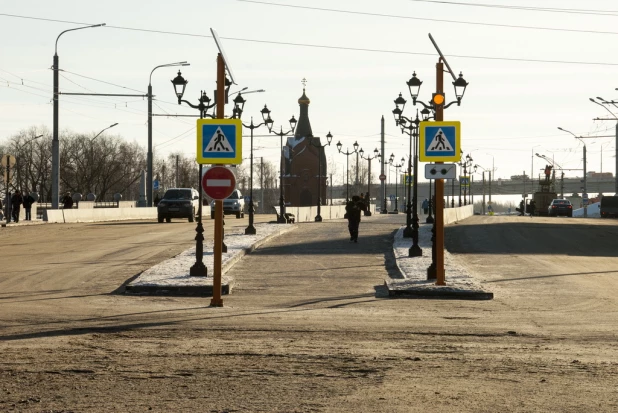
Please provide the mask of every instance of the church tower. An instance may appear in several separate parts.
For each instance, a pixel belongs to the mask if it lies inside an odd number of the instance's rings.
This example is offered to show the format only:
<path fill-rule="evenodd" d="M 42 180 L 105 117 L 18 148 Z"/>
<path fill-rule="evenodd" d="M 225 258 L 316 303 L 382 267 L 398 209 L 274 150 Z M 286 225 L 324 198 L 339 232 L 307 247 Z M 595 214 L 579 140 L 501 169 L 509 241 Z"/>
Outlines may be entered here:
<path fill-rule="evenodd" d="M 303 94 L 298 100 L 300 111 L 294 137 L 288 137 L 283 153 L 286 168 L 283 182 L 284 186 L 286 204 L 294 206 L 316 206 L 318 201 L 318 184 L 320 179 L 321 198 L 323 206 L 326 202 L 326 180 L 327 172 L 326 159 L 324 153 L 317 145 L 321 144 L 319 136 L 314 139 L 308 113 L 310 101 L 306 94 L 306 80 L 303 78 Z M 321 157 L 320 164 L 322 171 L 318 175 L 318 156 Z"/>

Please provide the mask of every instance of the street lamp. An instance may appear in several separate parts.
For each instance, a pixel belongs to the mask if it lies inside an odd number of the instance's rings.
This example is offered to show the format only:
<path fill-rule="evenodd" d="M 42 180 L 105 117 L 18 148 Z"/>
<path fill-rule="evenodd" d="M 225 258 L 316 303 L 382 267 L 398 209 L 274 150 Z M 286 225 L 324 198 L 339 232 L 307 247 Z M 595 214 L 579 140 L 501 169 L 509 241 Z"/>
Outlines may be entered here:
<path fill-rule="evenodd" d="M 291 128 L 288 132 L 283 132 L 282 127 L 280 127 L 280 132 L 273 132 L 271 129 L 270 132 L 280 137 L 280 198 L 279 200 L 280 214 L 278 218 L 278 223 L 286 223 L 285 213 L 286 213 L 284 198 L 283 179 L 283 175 L 285 167 L 284 155 L 283 150 L 283 142 L 282 140 L 283 136 L 287 136 L 294 133 L 297 122 L 293 115 L 289 122 Z"/>
<path fill-rule="evenodd" d="M 98 133 L 90 140 L 91 142 L 93 141 L 105 131 L 118 125 L 118 123 L 115 123 L 103 129 Z"/>
<path fill-rule="evenodd" d="M 463 177 L 468 181 L 463 185 L 464 195 L 464 199 L 463 204 L 467 206 L 467 187 L 470 186 L 470 177 L 467 176 L 468 169 L 473 165 L 473 158 L 468 153 L 463 160 L 459 162 L 459 166 L 464 169 L 464 173 Z M 460 178 L 460 185 L 459 204 L 460 208 L 462 206 L 461 193 L 462 182 Z"/>
<path fill-rule="evenodd" d="M 157 66 L 151 71 L 149 79 L 148 90 L 148 141 L 147 164 L 147 206 L 152 208 L 153 204 L 153 198 L 152 194 L 153 188 L 153 164 L 152 141 L 152 116 L 153 118 L 152 102 L 153 98 L 151 81 L 153 72 L 157 69 L 163 67 L 189 66 L 190 64 L 185 61 L 180 62 L 176 62 Z"/>
<path fill-rule="evenodd" d="M 199 189 L 199 197 L 198 216 L 196 228 L 196 262 L 190 268 L 190 276 L 198 276 L 207 277 L 207 269 L 203 261 L 203 242 L 204 238 L 203 233 L 202 216 L 203 194 L 201 182 L 203 168 L 201 162 L 199 165 L 199 181 L 198 185 Z M 207 110 L 217 105 L 216 99 L 212 105 L 209 105 L 210 100 L 203 90 L 198 100 L 200 104 L 196 105 L 182 99 L 188 81 L 184 79 L 179 71 L 177 77 L 171 81 L 174 87 L 174 91 L 178 99 L 179 106 L 183 102 L 191 107 L 200 111 L 200 118 L 207 116 L 214 117 L 207 114 Z M 240 115 L 243 109 L 239 105 L 244 105 L 244 101 L 241 96 L 240 100 L 234 99 L 235 107 L 232 113 Z"/>
<path fill-rule="evenodd" d="M 349 155 L 351 155 L 355 153 L 357 153 L 359 145 L 356 141 L 353 145 L 354 151 L 350 152 L 348 148 L 346 148 L 346 152 L 341 151 L 342 145 L 340 141 L 336 144 L 339 152 L 345 155 L 346 155 L 346 205 L 348 201 L 349 203 Z"/>
<path fill-rule="evenodd" d="M 581 137 L 576 135 L 570 131 L 564 129 L 560 127 L 557 128 L 560 130 L 566 132 L 570 134 L 577 139 L 579 139 L 583 145 L 583 192 L 582 197 L 584 201 L 584 218 L 587 218 L 587 205 L 588 201 L 587 186 L 587 172 L 586 147 L 585 143 Z"/>
<path fill-rule="evenodd" d="M 430 214 L 427 219 L 427 222 L 434 222 L 432 242 L 432 265 L 427 269 L 428 279 L 437 279 L 436 285 L 445 285 L 444 274 L 444 224 L 443 209 L 444 183 L 442 179 L 435 180 L 436 190 L 436 200 L 438 203 L 436 210 L 436 221 L 431 216 L 433 205 L 431 197 L 431 179 L 430 182 Z M 444 65 L 446 62 L 442 54 L 440 59 L 436 66 L 436 92 L 432 94 L 432 98 L 428 104 L 418 100 L 426 111 L 421 112 L 426 121 L 429 117 L 430 111 L 433 111 L 435 121 L 443 121 L 443 111 L 455 103 L 460 106 L 468 84 L 464 79 L 461 72 L 457 79 L 447 63 L 448 73 L 449 71 L 454 80 L 453 84 L 455 92 L 456 100 L 446 104 L 443 86 Z M 406 83 L 409 88 L 410 94 L 413 100 L 413 104 L 416 105 L 422 82 L 417 77 L 415 71 L 412 76 Z M 430 34 L 430 37 L 436 48 L 437 46 Z"/>
<path fill-rule="evenodd" d="M 90 28 L 105 26 L 105 23 L 86 26 L 66 30 L 60 33 L 57 38 L 55 44 L 55 53 L 53 57 L 53 64 L 52 68 L 53 72 L 53 120 L 52 155 L 52 209 L 59 209 L 59 184 L 60 180 L 59 163 L 60 165 L 59 156 L 59 93 L 59 58 L 57 52 L 58 39 L 66 32 Z"/>
<path fill-rule="evenodd" d="M 615 153 L 615 164 L 616 168 L 615 173 L 615 192 L 618 196 L 618 122 L 616 123 L 615 142 L 616 146 Z M 600 100 L 604 103 L 602 104 L 597 102 L 592 98 L 590 98 L 590 101 L 601 106 L 605 109 L 618 121 L 618 117 L 611 111 L 606 107 L 602 105 L 607 104 L 611 104 L 616 107 L 616 102 L 612 100 L 613 101 L 607 101 L 600 97 L 596 98 Z"/>
<path fill-rule="evenodd" d="M 326 135 L 327 139 L 327 144 L 322 145 L 320 142 L 320 137 L 309 137 L 311 145 L 318 148 L 318 185 L 317 208 L 317 214 L 315 218 L 315 222 L 322 222 L 321 211 L 321 206 L 322 202 L 321 197 L 321 185 L 322 177 L 321 160 L 321 156 L 325 147 L 330 145 L 333 137 L 329 130 L 329 133 Z"/>
<path fill-rule="evenodd" d="M 379 156 L 379 152 L 376 147 L 373 152 L 375 156 L 371 157 L 369 154 L 367 157 L 364 157 L 364 150 L 361 148 L 359 151 L 360 157 L 368 161 L 368 188 L 366 200 L 368 208 L 366 210 L 364 214 L 366 216 L 370 216 L 372 215 L 371 211 L 369 207 L 370 206 L 371 190 L 371 161 Z"/>
<path fill-rule="evenodd" d="M 266 125 L 270 132 L 272 128 L 273 122 L 270 116 L 270 111 L 265 104 L 261 112 L 264 122 L 254 126 L 253 117 L 251 117 L 251 123 L 248 125 L 243 124 L 244 127 L 249 128 L 251 132 L 250 149 L 250 190 L 249 213 L 249 224 L 245 231 L 245 235 L 256 235 L 256 230 L 253 224 L 254 222 L 254 215 L 255 209 L 253 201 L 253 134 L 253 130 L 261 126 Z"/>
<path fill-rule="evenodd" d="M 405 164 L 405 160 L 402 156 L 401 160 L 401 164 L 397 164 L 393 163 L 394 158 L 394 154 L 391 154 L 390 160 L 389 162 L 393 167 L 394 165 L 396 173 L 395 175 L 396 179 L 395 180 L 395 188 L 396 192 L 395 197 L 395 207 L 393 212 L 397 214 L 399 213 L 398 208 L 398 190 L 399 172 L 399 168 L 403 167 Z"/>

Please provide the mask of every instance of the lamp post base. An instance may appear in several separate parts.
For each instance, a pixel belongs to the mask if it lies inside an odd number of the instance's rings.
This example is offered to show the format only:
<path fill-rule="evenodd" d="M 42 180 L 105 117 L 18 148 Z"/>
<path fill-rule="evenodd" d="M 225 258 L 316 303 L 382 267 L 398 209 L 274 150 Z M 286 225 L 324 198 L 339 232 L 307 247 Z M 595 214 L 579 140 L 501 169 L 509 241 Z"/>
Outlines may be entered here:
<path fill-rule="evenodd" d="M 251 196 L 251 200 L 249 204 L 249 224 L 247 228 L 245 230 L 245 235 L 254 235 L 256 234 L 256 230 L 254 226 L 254 214 L 255 210 L 253 202 Z"/>
<path fill-rule="evenodd" d="M 245 235 L 254 235 L 256 234 L 256 230 L 254 226 L 253 225 L 249 225 L 245 230 Z"/>
<path fill-rule="evenodd" d="M 188 274 L 192 277 L 207 277 L 207 269 L 203 262 L 198 262 L 200 263 L 196 263 L 191 267 L 190 268 L 190 274 Z"/>
<path fill-rule="evenodd" d="M 409 257 L 418 257 L 422 256 L 422 249 L 417 245 L 412 245 L 409 249 Z"/>
<path fill-rule="evenodd" d="M 432 217 L 431 215 L 426 218 L 426 223 L 434 223 L 434 220 L 433 215 Z"/>
<path fill-rule="evenodd" d="M 403 236 L 405 238 L 412 238 L 413 229 L 409 226 L 407 226 L 403 231 L 402 237 Z"/>

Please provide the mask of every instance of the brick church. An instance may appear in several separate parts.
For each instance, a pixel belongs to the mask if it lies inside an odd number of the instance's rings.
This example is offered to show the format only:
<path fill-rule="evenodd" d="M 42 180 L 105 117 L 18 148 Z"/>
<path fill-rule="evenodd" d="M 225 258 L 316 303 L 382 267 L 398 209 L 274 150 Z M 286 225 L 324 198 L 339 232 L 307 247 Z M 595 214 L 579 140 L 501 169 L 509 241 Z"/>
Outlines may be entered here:
<path fill-rule="evenodd" d="M 303 94 L 298 100 L 300 108 L 300 113 L 294 136 L 288 137 L 282 153 L 282 163 L 284 167 L 283 182 L 284 197 L 286 205 L 297 206 L 315 206 L 318 202 L 318 179 L 320 179 L 321 201 L 322 205 L 326 205 L 327 201 L 327 171 L 326 158 L 323 150 L 316 145 L 326 144 L 326 137 L 313 137 L 308 111 L 310 102 L 303 87 Z M 321 173 L 318 175 L 318 156 L 321 156 Z"/>

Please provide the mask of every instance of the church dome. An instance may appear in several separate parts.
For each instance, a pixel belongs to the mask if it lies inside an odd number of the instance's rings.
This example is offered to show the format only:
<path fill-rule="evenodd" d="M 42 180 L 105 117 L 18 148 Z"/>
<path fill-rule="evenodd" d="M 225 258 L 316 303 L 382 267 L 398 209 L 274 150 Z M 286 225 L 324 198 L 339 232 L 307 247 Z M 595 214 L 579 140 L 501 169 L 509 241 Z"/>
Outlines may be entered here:
<path fill-rule="evenodd" d="M 303 95 L 298 99 L 298 103 L 301 104 L 310 104 L 310 99 L 306 96 L 304 87 L 303 89 Z"/>

